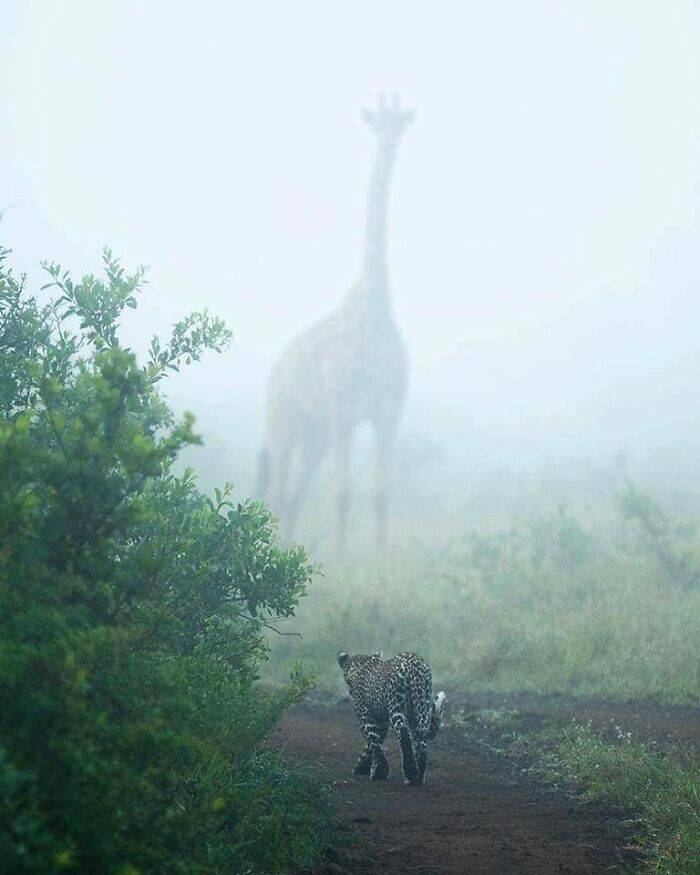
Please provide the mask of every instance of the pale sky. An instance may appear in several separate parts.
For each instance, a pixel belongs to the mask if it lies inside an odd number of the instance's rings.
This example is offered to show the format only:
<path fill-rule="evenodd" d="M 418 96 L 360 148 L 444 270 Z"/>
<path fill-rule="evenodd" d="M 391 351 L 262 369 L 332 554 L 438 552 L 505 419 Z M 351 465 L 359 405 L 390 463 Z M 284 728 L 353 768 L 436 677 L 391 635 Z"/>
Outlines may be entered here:
<path fill-rule="evenodd" d="M 0 224 L 0 234 L 19 268 L 32 271 L 40 258 L 52 258 L 79 271 L 97 267 L 101 247 L 108 243 L 129 265 L 150 264 L 151 285 L 124 334 L 136 347 L 193 307 L 206 306 L 227 318 L 236 335 L 232 351 L 188 372 L 173 387 L 175 403 L 193 408 L 206 431 L 234 423 L 257 439 L 262 427 L 262 391 L 271 363 L 292 335 L 335 305 L 355 277 L 361 255 L 365 193 L 374 146 L 359 111 L 382 91 L 397 91 L 418 113 L 401 146 L 390 211 L 391 271 L 396 314 L 410 350 L 412 383 L 406 428 L 526 446 L 534 453 L 557 446 L 612 451 L 619 446 L 697 441 L 698 327 L 700 272 L 700 8 L 696 2 L 645 0 L 466 2 L 296 2 L 218 3 L 5 0 L 0 11 L 0 204 L 21 199 Z"/>

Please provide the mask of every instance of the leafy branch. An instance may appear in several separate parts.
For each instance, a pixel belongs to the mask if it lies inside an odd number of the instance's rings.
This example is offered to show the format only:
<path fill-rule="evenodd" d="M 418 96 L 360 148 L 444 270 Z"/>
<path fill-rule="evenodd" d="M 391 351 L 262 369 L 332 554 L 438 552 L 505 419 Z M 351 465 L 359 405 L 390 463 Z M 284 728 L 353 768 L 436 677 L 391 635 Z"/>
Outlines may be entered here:
<path fill-rule="evenodd" d="M 61 293 L 54 303 L 55 307 L 61 307 L 59 320 L 75 315 L 80 321 L 80 330 L 85 333 L 87 340 L 99 349 L 115 346 L 117 342 L 118 320 L 125 309 L 135 309 L 137 305 L 136 295 L 145 284 L 146 268 L 141 266 L 132 274 L 128 274 L 108 247 L 102 251 L 106 282 L 92 274 L 85 275 L 78 283 L 74 283 L 68 270 L 63 270 L 59 264 L 45 261 L 40 264 L 52 279 L 42 289 L 57 288 Z"/>
<path fill-rule="evenodd" d="M 232 339 L 232 333 L 221 318 L 211 316 L 207 310 L 194 312 L 174 325 L 169 342 L 163 347 L 158 337 L 153 337 L 148 352 L 148 362 L 144 370 L 150 383 L 155 383 L 164 377 L 168 370 L 178 372 L 183 358 L 188 365 L 193 361 L 199 361 L 204 351 L 211 349 L 220 352 L 229 345 Z"/>

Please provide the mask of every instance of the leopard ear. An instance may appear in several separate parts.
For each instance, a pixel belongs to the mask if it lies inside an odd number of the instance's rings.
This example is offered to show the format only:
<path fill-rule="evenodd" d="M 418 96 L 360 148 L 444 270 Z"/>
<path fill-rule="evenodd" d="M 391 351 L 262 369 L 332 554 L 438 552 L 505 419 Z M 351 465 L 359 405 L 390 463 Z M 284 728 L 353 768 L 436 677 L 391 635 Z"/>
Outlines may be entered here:
<path fill-rule="evenodd" d="M 381 659 L 379 660 L 383 659 L 383 651 L 377 651 L 372 655 L 376 658 Z"/>
<path fill-rule="evenodd" d="M 344 652 L 339 652 L 337 655 L 337 660 L 339 665 L 343 670 L 347 666 L 350 660 L 350 656 Z"/>

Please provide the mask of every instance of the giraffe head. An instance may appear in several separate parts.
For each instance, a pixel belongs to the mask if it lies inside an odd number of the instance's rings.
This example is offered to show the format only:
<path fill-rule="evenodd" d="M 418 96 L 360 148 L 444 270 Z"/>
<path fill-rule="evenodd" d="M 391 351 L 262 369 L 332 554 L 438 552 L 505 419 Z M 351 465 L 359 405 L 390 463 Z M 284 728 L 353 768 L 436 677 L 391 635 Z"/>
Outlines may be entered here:
<path fill-rule="evenodd" d="M 398 96 L 393 94 L 391 104 L 387 104 L 385 96 L 381 95 L 376 109 L 363 109 L 362 117 L 378 136 L 391 142 L 398 142 L 404 130 L 414 117 L 414 110 L 408 110 L 401 107 Z"/>

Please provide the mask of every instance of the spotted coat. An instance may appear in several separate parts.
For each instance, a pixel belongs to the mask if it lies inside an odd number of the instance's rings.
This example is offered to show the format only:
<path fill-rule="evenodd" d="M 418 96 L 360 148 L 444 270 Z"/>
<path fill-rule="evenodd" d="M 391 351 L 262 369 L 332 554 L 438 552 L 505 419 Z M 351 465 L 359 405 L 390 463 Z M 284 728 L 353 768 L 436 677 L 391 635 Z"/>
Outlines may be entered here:
<path fill-rule="evenodd" d="M 338 661 L 350 693 L 365 742 L 365 748 L 353 772 L 360 775 L 369 774 L 372 780 L 383 780 L 389 776 L 390 767 L 382 746 L 391 725 L 396 734 L 401 748 L 403 771 L 406 783 L 423 784 L 427 765 L 427 741 L 434 737 L 440 726 L 445 696 L 441 691 L 433 700 L 431 671 L 426 662 L 414 653 L 404 652 L 388 660 L 382 660 L 381 654 L 367 655 L 338 653 Z"/>

